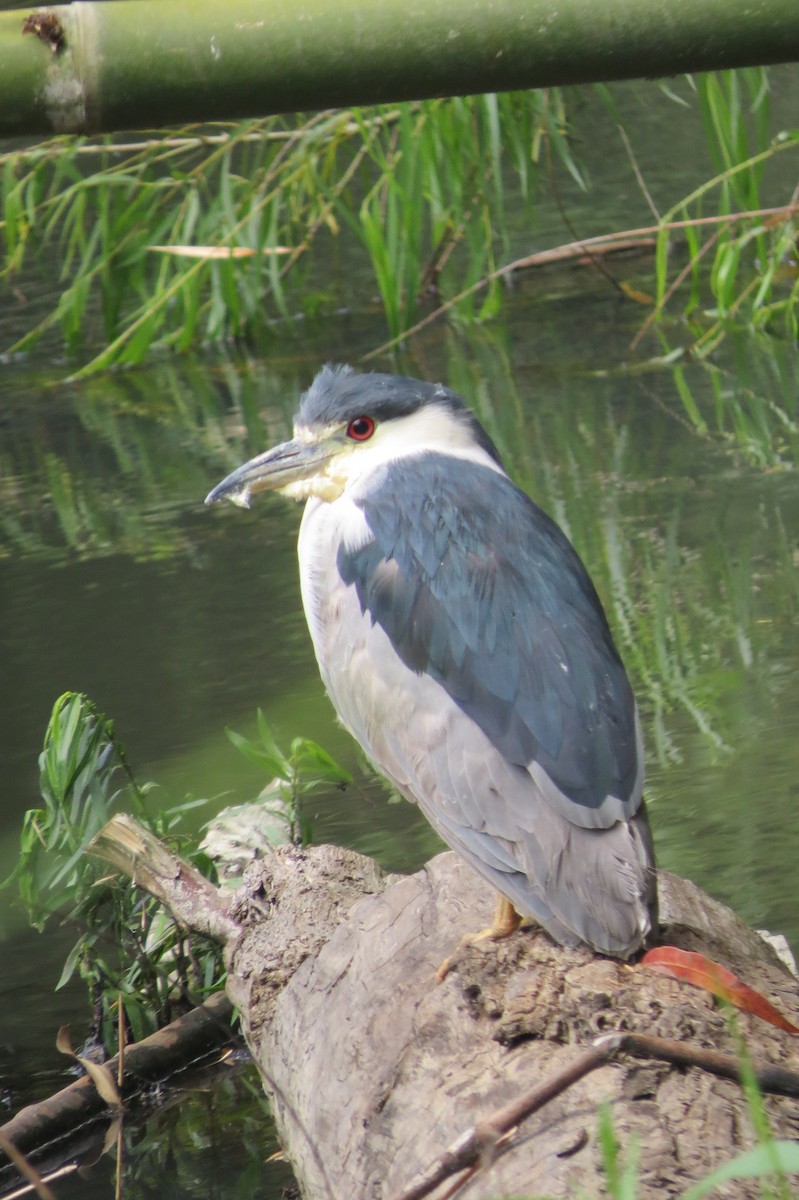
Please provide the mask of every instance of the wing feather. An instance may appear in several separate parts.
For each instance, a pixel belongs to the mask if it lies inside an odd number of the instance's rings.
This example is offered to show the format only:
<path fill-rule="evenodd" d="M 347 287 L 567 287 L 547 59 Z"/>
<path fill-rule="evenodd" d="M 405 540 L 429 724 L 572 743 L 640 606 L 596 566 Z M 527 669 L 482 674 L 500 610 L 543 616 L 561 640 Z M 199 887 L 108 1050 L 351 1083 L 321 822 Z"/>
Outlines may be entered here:
<path fill-rule="evenodd" d="M 605 827 L 634 814 L 642 798 L 641 750 L 634 698 L 596 592 L 579 557 L 559 527 L 501 472 L 472 464 L 467 471 L 452 470 L 452 460 L 436 452 L 383 466 L 357 500 L 372 538 L 366 544 L 338 549 L 338 571 L 344 583 L 355 587 L 362 612 L 383 629 L 403 663 L 417 674 L 429 674 L 482 731 L 510 764 L 539 774 L 545 799 L 578 826 Z"/>

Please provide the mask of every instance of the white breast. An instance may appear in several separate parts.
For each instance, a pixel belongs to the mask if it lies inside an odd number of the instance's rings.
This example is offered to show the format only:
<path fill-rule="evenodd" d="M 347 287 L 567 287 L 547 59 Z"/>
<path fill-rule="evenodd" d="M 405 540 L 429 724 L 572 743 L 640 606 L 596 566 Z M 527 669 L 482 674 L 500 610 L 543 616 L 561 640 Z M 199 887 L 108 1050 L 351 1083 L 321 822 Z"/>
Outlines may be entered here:
<path fill-rule="evenodd" d="M 303 602 L 321 675 L 341 721 L 380 769 L 411 801 L 417 798 L 416 773 L 407 736 L 423 713 L 428 713 L 427 748 L 446 739 L 446 720 L 441 720 L 441 730 L 429 728 L 438 725 L 438 717 L 430 718 L 430 712 L 448 706 L 446 695 L 439 685 L 414 675 L 400 660 L 384 631 L 362 612 L 355 587 L 344 585 L 337 569 L 337 554 L 342 541 L 349 549 L 364 544 L 370 536 L 362 511 L 345 495 L 332 503 L 311 499 L 307 503 L 300 531 L 298 547 Z M 437 693 L 422 701 L 420 689 Z"/>
<path fill-rule="evenodd" d="M 369 532 L 362 510 L 350 500 L 346 493 L 332 504 L 312 497 L 306 504 L 299 533 L 298 550 L 302 599 L 317 659 L 326 685 L 331 665 L 336 661 L 342 630 L 346 633 L 344 641 L 348 643 L 357 632 L 353 627 L 353 604 L 356 613 L 361 612 L 354 589 L 345 587 L 338 572 L 337 557 L 342 542 L 349 548 L 356 548 L 368 542 Z"/>
<path fill-rule="evenodd" d="M 357 718 L 360 705 L 353 701 L 353 689 L 364 682 L 364 672 L 358 669 L 371 626 L 370 618 L 362 614 L 355 589 L 344 584 L 339 574 L 337 563 L 338 550 L 343 542 L 348 548 L 363 545 L 370 536 L 361 508 L 351 502 L 346 493 L 332 503 L 313 498 L 307 502 L 300 529 L 298 548 L 302 599 L 317 660 L 324 683 L 343 723 L 360 740 L 362 722 Z"/>

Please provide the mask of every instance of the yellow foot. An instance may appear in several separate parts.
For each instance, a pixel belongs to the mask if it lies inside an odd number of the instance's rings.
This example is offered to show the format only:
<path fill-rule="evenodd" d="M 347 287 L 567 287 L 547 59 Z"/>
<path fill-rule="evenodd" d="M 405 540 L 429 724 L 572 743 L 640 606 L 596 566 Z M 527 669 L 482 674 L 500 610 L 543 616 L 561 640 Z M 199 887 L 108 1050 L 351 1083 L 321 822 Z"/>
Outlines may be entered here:
<path fill-rule="evenodd" d="M 513 934 L 519 927 L 523 919 L 506 897 L 498 893 L 493 921 L 491 926 L 473 934 L 468 934 L 463 937 L 459 945 L 459 949 L 466 945 L 472 945 L 485 940 L 500 940 Z M 458 952 L 443 961 L 436 972 L 435 978 L 437 984 L 442 982 L 457 963 Z"/>
<path fill-rule="evenodd" d="M 515 909 L 512 903 L 502 894 L 498 892 L 492 927 L 485 933 L 496 941 L 509 936 L 518 929 L 522 922 L 523 918 Z"/>

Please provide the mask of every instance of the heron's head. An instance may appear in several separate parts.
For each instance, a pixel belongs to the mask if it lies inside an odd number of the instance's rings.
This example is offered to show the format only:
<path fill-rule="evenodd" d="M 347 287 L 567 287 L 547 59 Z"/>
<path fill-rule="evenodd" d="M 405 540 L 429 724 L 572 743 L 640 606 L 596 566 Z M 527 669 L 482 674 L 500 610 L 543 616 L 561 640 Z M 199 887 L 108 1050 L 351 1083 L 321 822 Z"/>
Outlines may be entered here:
<path fill-rule="evenodd" d="M 248 461 L 225 478 L 207 495 L 206 504 L 225 498 L 248 507 L 252 493 L 272 489 L 297 499 L 315 497 L 332 502 L 354 482 L 376 467 L 402 457 L 432 450 L 501 464 L 495 446 L 461 399 L 446 387 L 403 377 L 383 374 L 356 374 L 350 367 L 323 367 L 303 396 L 294 422 L 294 437 Z"/>

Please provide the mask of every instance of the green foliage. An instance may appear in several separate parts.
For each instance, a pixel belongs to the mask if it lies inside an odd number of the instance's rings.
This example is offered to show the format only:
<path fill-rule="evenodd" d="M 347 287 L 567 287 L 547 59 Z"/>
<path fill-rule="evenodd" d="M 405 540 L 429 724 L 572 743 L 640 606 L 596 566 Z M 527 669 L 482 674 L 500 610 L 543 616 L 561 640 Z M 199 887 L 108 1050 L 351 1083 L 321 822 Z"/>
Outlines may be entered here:
<path fill-rule="evenodd" d="M 783 208 L 769 206 L 764 196 L 767 166 L 781 155 L 799 152 L 799 130 L 771 132 L 769 122 L 769 75 L 765 67 L 697 76 L 693 81 L 716 174 L 670 208 L 660 219 L 656 259 L 656 316 L 661 314 L 674 296 L 682 300 L 684 314 L 693 316 L 691 356 L 705 356 L 712 352 L 731 326 L 769 329 L 794 339 L 798 330 L 799 272 L 797 268 L 796 239 L 799 216 L 796 193 L 785 195 Z M 679 250 L 676 239 L 685 240 L 687 255 Z M 708 284 L 713 303 L 703 303 Z M 672 260 L 679 268 L 672 279 Z"/>
<path fill-rule="evenodd" d="M 65 693 L 55 703 L 39 762 L 43 808 L 29 811 L 24 818 L 18 866 L 3 886 L 15 882 L 33 925 L 40 930 L 57 913 L 81 930 L 67 959 L 57 986 L 63 986 L 75 972 L 86 982 L 101 1020 L 106 1045 L 113 1045 L 116 1021 L 113 1009 L 119 998 L 136 1040 L 170 1020 L 175 1000 L 200 997 L 219 986 L 222 970 L 217 948 L 196 938 L 190 950 L 184 935 L 161 905 L 112 875 L 86 853 L 87 845 L 123 802 L 158 836 L 173 838 L 184 813 L 198 802 L 151 814 L 145 802 L 151 787 L 138 787 L 110 721 L 83 694 Z"/>
<path fill-rule="evenodd" d="M 610 1107 L 606 1104 L 602 1104 L 598 1113 L 598 1139 L 605 1175 L 607 1190 L 612 1200 L 635 1200 L 637 1188 L 639 1149 L 635 1145 L 626 1162 L 622 1162 L 621 1150 L 613 1124 Z"/>
<path fill-rule="evenodd" d="M 683 1194 L 682 1200 L 701 1200 L 721 1185 L 734 1180 L 775 1178 L 785 1188 L 787 1175 L 799 1173 L 799 1145 L 791 1141 L 774 1141 L 766 1145 L 760 1145 L 733 1158 L 712 1172 Z M 789 1191 L 780 1194 L 791 1195 Z"/>
<path fill-rule="evenodd" d="M 310 825 L 303 811 L 302 800 L 304 796 L 330 784 L 343 786 L 352 781 L 351 777 L 328 753 L 312 740 L 300 737 L 292 739 L 288 755 L 279 748 L 266 722 L 263 712 L 259 708 L 257 716 L 259 741 L 253 741 L 230 729 L 225 730 L 228 738 L 248 759 L 264 771 L 269 779 L 277 781 L 276 792 L 281 801 L 288 820 L 289 835 L 292 841 L 305 845 L 310 843 L 312 836 Z"/>
<path fill-rule="evenodd" d="M 737 1177 L 726 1173 L 732 1169 L 741 1171 L 741 1158 L 743 1158 L 743 1169 L 753 1172 L 754 1177 L 774 1175 L 776 1189 L 772 1194 L 782 1200 L 790 1200 L 791 1193 L 787 1185 L 787 1171 L 799 1169 L 799 1156 L 795 1152 L 784 1157 L 773 1136 L 763 1095 L 758 1084 L 753 1063 L 734 1011 L 730 1010 L 728 1014 L 729 1025 L 737 1044 L 737 1054 L 740 1064 L 742 1086 L 753 1131 L 758 1144 L 756 1149 L 723 1166 L 720 1170 L 722 1179 Z M 786 1166 L 791 1160 L 795 1163 L 795 1167 Z"/>
<path fill-rule="evenodd" d="M 777 341 L 760 330 L 746 331 L 733 327 L 726 330 L 724 355 L 700 356 L 692 367 L 676 362 L 671 375 L 686 416 L 701 437 L 713 437 L 735 452 L 736 456 L 761 469 L 793 468 L 799 461 L 799 361 L 793 348 Z M 699 372 L 710 382 L 713 404 L 701 406 L 695 395 Z"/>
<path fill-rule="evenodd" d="M 455 292 L 493 268 L 496 244 L 507 244 L 503 206 L 505 150 L 525 196 L 542 142 L 550 138 L 557 156 L 576 172 L 563 130 L 564 110 L 559 92 L 474 97 L 320 114 L 295 126 L 280 117 L 242 123 L 210 136 L 187 129 L 168 139 L 130 145 L 55 139 L 31 151 L 2 155 L 6 278 L 11 283 L 32 254 L 57 250 L 63 287 L 57 306 L 13 347 L 26 350 L 46 331 L 57 326 L 71 351 L 80 350 L 99 313 L 106 347 L 89 369 L 139 362 L 154 342 L 181 350 L 201 338 L 217 340 L 250 332 L 266 318 L 285 318 L 311 287 L 305 266 L 322 232 L 337 236 L 342 220 L 365 246 L 392 335 L 407 330 L 423 292 L 450 279 Z M 475 313 L 485 317 L 497 309 L 497 284 L 492 285 Z M 170 249 L 199 251 L 199 258 L 161 252 Z M 461 315 L 473 315 L 470 301 L 458 307 Z M 289 279 L 300 285 L 289 297 Z M 99 159 L 96 171 L 85 165 Z"/>
<path fill-rule="evenodd" d="M 41 797 L 45 808 L 29 810 L 24 817 L 19 863 L 9 881 L 15 880 L 32 924 L 41 931 L 47 920 L 69 900 L 76 915 L 93 904 L 96 882 L 84 868 L 83 857 L 87 845 L 109 818 L 120 793 L 115 786 L 124 772 L 138 815 L 142 815 L 144 794 L 136 785 L 127 767 L 122 748 L 115 740 L 113 726 L 85 696 L 67 692 L 56 701 L 45 735 L 44 747 L 39 759 Z"/>
<path fill-rule="evenodd" d="M 243 1071 L 228 1066 L 216 1071 L 209 1081 L 181 1094 L 179 1103 L 166 1104 L 149 1118 L 144 1128 L 126 1117 L 121 1167 L 122 1175 L 121 1195 L 127 1197 L 152 1197 L 174 1194 L 186 1200 L 223 1196 L 228 1200 L 274 1200 L 291 1194 L 292 1170 L 281 1154 L 268 1101 L 254 1067 Z M 102 1161 L 94 1169 L 94 1188 L 99 1191 L 98 1178 L 103 1178 Z M 112 1189 L 112 1163 L 106 1158 L 106 1176 Z"/>
<path fill-rule="evenodd" d="M 790 1141 L 775 1141 L 770 1134 L 762 1095 L 759 1090 L 744 1044 L 739 1040 L 744 1091 L 758 1144 L 752 1149 L 741 1153 L 712 1171 L 682 1194 L 682 1200 L 701 1200 L 722 1184 L 737 1180 L 752 1179 L 767 1179 L 775 1183 L 777 1190 L 775 1194 L 784 1200 L 791 1196 L 787 1175 L 799 1173 L 799 1145 Z M 604 1169 L 607 1194 L 614 1200 L 635 1200 L 639 1193 L 638 1167 L 640 1148 L 634 1143 L 624 1162 L 609 1104 L 602 1104 L 598 1113 L 598 1143 Z"/>
<path fill-rule="evenodd" d="M 265 290 L 273 302 L 273 315 L 287 312 L 282 280 L 286 268 L 278 268 L 279 243 L 295 248 L 288 265 L 297 263 L 331 215 L 338 190 L 347 183 L 335 177 L 337 148 L 352 137 L 340 114 L 322 114 L 294 130 L 280 119 L 243 123 L 211 136 L 188 131 L 166 140 L 124 145 L 55 139 L 30 152 L 3 156 L 7 263 L 3 274 L 12 281 L 26 257 L 57 248 L 63 286 L 58 304 L 16 346 L 24 350 L 51 328 L 59 328 L 70 350 L 79 350 L 99 315 L 106 347 L 93 366 L 139 362 L 154 342 L 180 350 L 199 339 L 219 340 L 246 332 L 253 320 L 262 318 Z M 156 251 L 157 247 L 208 247 L 219 255 L 244 253 L 246 257 L 178 257 Z M 86 165 L 99 160 L 96 172 Z"/>
<path fill-rule="evenodd" d="M 136 143 L 56 138 L 30 149 L 1 154 L 2 208 L 0 227 L 7 254 L 0 278 L 17 287 L 24 268 L 39 259 L 51 275 L 54 255 L 61 281 L 59 300 L 10 350 L 27 350 L 47 331 L 57 329 L 73 354 L 102 339 L 106 347 L 75 375 L 141 360 L 154 344 L 182 351 L 194 343 L 244 336 L 284 321 L 299 307 L 338 303 L 327 245 L 348 229 L 366 251 L 363 266 L 347 267 L 345 303 L 377 286 L 392 339 L 408 332 L 429 297 L 447 302 L 459 320 L 483 320 L 497 313 L 501 298 L 497 261 L 510 258 L 511 230 L 505 207 L 509 189 L 523 197 L 527 227 L 533 200 L 562 171 L 582 188 L 589 187 L 575 152 L 570 110 L 578 93 L 549 89 L 321 113 L 297 122 L 277 117 L 222 126 L 214 133 L 189 127 L 169 137 Z M 755 69 L 698 76 L 692 85 L 717 173 L 658 219 L 654 320 L 678 296 L 686 314 L 695 313 L 694 353 L 709 353 L 730 321 L 796 333 L 796 206 L 775 214 L 762 210 L 765 172 L 770 160 L 799 147 L 799 131 L 770 132 L 767 71 Z M 617 127 L 621 122 L 610 87 L 599 85 L 594 94 Z M 667 89 L 665 102 L 688 102 Z"/>
<path fill-rule="evenodd" d="M 377 282 L 391 336 L 397 339 L 412 326 L 422 301 L 430 295 L 458 292 L 453 314 L 462 319 L 484 319 L 496 314 L 500 300 L 499 282 L 494 276 L 497 250 L 509 253 L 509 235 L 504 202 L 508 175 L 514 173 L 523 197 L 530 200 L 531 178 L 539 162 L 542 143 L 553 145 L 557 158 L 576 174 L 569 143 L 563 132 L 565 117 L 561 92 L 550 91 L 450 98 L 399 108 L 395 126 L 370 139 L 366 111 L 356 113 L 375 179 L 360 204 L 355 219 L 342 200 L 341 215 L 352 225 L 366 249 Z M 473 286 L 487 280 L 475 305 Z"/>
<path fill-rule="evenodd" d="M 217 947 L 193 935 L 191 945 L 163 906 L 116 877 L 86 852 L 90 843 L 115 810 L 125 806 L 158 837 L 178 844 L 181 852 L 209 875 L 214 867 L 204 855 L 190 852 L 178 833 L 185 814 L 206 801 L 193 801 L 164 810 L 151 810 L 146 800 L 154 785 L 138 786 L 111 723 L 85 695 L 67 692 L 56 700 L 39 759 L 42 807 L 25 814 L 18 865 L 3 887 L 15 883 L 32 924 L 40 931 L 56 913 L 81 930 L 59 978 L 59 988 L 76 972 L 88 984 L 95 1007 L 100 1013 L 106 1045 L 113 1045 L 116 1019 L 113 1009 L 120 999 L 136 1040 L 170 1020 L 175 1002 L 197 1002 L 220 985 L 224 975 Z M 310 739 L 294 738 L 287 754 L 279 748 L 259 710 L 257 744 L 229 731 L 230 740 L 252 761 L 280 782 L 271 799 L 273 841 L 279 841 L 284 828 L 290 837 L 307 843 L 311 833 L 301 811 L 301 798 L 323 784 L 343 784 L 351 778 L 323 749 Z"/>

